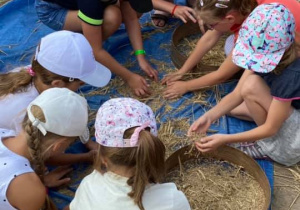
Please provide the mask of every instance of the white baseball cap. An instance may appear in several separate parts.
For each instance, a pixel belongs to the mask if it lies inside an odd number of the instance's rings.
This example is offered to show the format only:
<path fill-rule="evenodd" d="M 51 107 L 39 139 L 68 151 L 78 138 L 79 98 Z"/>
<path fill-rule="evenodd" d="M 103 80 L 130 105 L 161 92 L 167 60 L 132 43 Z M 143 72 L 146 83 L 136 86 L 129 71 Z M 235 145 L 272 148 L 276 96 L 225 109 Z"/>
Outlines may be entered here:
<path fill-rule="evenodd" d="M 87 126 L 88 120 L 88 107 L 86 99 L 72 91 L 66 88 L 51 88 L 42 92 L 36 99 L 31 102 L 27 108 L 27 112 L 29 120 L 31 121 L 33 126 L 38 128 L 43 135 L 45 135 L 49 132 L 59 135 L 67 137 L 73 137 L 80 136 L 83 143 L 87 141 L 89 137 L 88 132 Z M 45 122 L 42 122 L 38 119 L 31 113 L 31 107 L 35 105 L 41 108 L 45 117 Z"/>
<path fill-rule="evenodd" d="M 96 61 L 94 56 L 93 51 L 88 41 L 82 34 L 69 31 L 59 31 L 50 34 L 42 38 L 40 44 L 36 50 L 35 58 L 39 63 L 41 65 L 48 70 L 56 74 L 67 77 L 70 77 L 70 79 L 78 79 L 93 86 L 98 87 L 102 87 L 108 84 L 111 78 L 111 74 L 110 70 L 101 64 Z"/>

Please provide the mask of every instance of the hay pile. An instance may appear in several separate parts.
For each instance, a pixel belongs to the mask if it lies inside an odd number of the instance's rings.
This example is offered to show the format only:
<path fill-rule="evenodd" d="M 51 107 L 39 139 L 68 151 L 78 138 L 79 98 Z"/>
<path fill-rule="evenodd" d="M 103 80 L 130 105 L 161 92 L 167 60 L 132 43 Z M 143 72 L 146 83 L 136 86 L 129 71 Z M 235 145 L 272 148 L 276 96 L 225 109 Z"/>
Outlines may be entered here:
<path fill-rule="evenodd" d="M 210 66 L 220 66 L 223 62 L 225 60 L 226 56 L 224 52 L 224 47 L 226 39 L 229 36 L 225 35 L 221 37 L 221 38 L 216 45 L 210 51 L 205 54 L 201 60 L 201 63 Z M 201 37 L 201 34 L 195 34 L 197 35 L 192 35 L 184 38 L 178 43 L 177 48 L 182 55 L 189 56 L 195 48 L 198 41 Z"/>
<path fill-rule="evenodd" d="M 167 151 L 166 153 L 167 157 L 176 150 L 193 143 L 195 140 L 199 139 L 200 136 L 188 138 L 186 134 L 191 122 L 195 120 L 193 114 L 194 113 L 193 108 L 195 104 L 200 104 L 203 109 L 208 109 L 212 107 L 207 101 L 207 89 L 215 91 L 216 100 L 220 101 L 220 90 L 215 86 L 197 91 L 195 91 L 193 97 L 187 98 L 182 98 L 179 100 L 167 100 L 162 97 L 162 94 L 165 88 L 162 84 L 147 80 L 152 93 L 151 96 L 143 98 L 137 98 L 131 91 L 125 82 L 120 77 L 115 77 L 106 87 L 92 91 L 85 95 L 85 97 L 96 95 L 108 95 L 112 98 L 121 97 L 128 97 L 135 98 L 149 105 L 155 114 L 157 122 L 159 126 L 158 134 L 159 138 L 163 141 L 166 146 Z M 185 192 L 191 203 L 192 209 L 204 209 L 196 206 L 198 205 L 193 196 L 200 195 L 201 192 L 193 190 L 194 188 L 187 186 L 189 174 L 191 170 L 192 176 L 196 177 L 191 166 L 184 164 L 185 170 L 189 170 L 184 176 L 184 180 L 185 184 L 181 185 L 183 182 L 183 177 L 178 175 L 176 170 L 170 174 L 169 181 L 174 181 L 181 190 Z M 175 68 L 168 63 L 150 58 L 151 63 L 156 65 L 159 72 L 165 75 L 173 72 Z M 229 190 L 225 196 L 233 198 L 235 192 L 239 193 L 243 192 L 238 188 L 251 189 L 249 188 L 245 188 L 243 183 L 237 187 L 238 183 L 231 186 L 232 181 L 228 180 L 222 188 L 228 188 Z M 219 194 L 214 195 L 214 197 L 205 191 L 206 196 L 197 196 L 202 199 L 206 199 L 210 202 L 217 200 L 221 200 Z M 213 173 L 212 169 L 209 171 L 206 167 L 203 171 L 203 176 L 208 177 L 204 180 L 214 180 L 213 175 L 209 175 L 209 173 Z M 187 116 L 177 117 L 172 117 L 181 115 L 181 111 L 192 104 L 192 108 Z M 201 75 L 201 74 L 190 73 L 183 76 L 186 81 Z M 130 69 L 131 68 L 136 65 L 137 60 L 129 60 L 124 66 Z M 97 110 L 90 110 L 89 121 L 92 124 L 95 118 Z M 248 183 L 251 177 L 241 172 L 236 174 L 236 176 L 245 178 Z M 228 198 L 225 203 L 222 209 L 230 209 L 227 205 L 228 201 L 230 205 L 230 199 Z M 76 188 L 77 184 L 74 179 L 71 186 Z M 73 193 L 68 190 L 60 191 L 68 194 Z M 223 172 L 216 172 L 218 176 L 223 176 Z M 94 128 L 92 125 L 91 130 L 91 134 L 94 135 Z M 213 207 L 220 204 L 213 204 L 212 209 L 217 209 Z M 208 132 L 216 132 L 218 131 L 211 130 Z M 168 46 L 162 45 L 163 49 Z M 207 168 L 210 164 L 206 163 Z M 200 185 L 191 184 L 199 187 L 199 186 Z M 207 175 L 204 171 L 209 172 Z M 203 183 L 202 179 L 199 183 Z M 240 204 L 244 206 L 244 202 Z M 199 181 L 194 179 L 194 182 Z"/>
<path fill-rule="evenodd" d="M 180 166 L 167 174 L 166 182 L 175 182 L 178 188 L 186 195 L 193 210 L 222 210 L 226 209 L 237 210 L 262 210 L 265 202 L 265 198 L 264 193 L 258 182 L 254 178 L 244 171 L 242 167 L 234 165 L 225 161 L 221 161 L 205 158 L 194 159 L 189 160 L 182 164 L 179 162 Z"/>

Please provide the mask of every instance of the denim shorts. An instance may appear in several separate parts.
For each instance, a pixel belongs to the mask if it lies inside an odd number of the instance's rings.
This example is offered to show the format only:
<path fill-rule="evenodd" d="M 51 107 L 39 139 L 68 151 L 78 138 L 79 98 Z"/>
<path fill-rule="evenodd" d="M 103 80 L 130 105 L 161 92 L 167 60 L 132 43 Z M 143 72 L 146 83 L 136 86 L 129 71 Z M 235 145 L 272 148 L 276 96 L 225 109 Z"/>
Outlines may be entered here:
<path fill-rule="evenodd" d="M 38 18 L 41 21 L 46 25 L 54 30 L 59 31 L 57 30 L 62 30 L 65 22 L 66 17 L 68 10 L 64 8 L 57 4 L 41 0 L 35 0 L 35 6 Z"/>

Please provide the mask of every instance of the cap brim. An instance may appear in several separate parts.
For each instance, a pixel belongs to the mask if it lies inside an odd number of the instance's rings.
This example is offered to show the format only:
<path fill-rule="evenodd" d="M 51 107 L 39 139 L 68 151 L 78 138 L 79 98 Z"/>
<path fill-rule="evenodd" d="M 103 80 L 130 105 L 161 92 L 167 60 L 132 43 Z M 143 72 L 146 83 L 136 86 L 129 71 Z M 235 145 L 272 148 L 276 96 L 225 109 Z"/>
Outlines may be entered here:
<path fill-rule="evenodd" d="M 153 9 L 153 5 L 151 0 L 129 0 L 129 2 L 131 6 L 136 12 L 141 13 L 145 13 L 151 11 Z"/>
<path fill-rule="evenodd" d="M 235 64 L 245 69 L 248 69 L 257 72 L 263 73 L 267 73 L 273 71 L 276 67 L 280 61 L 285 51 L 286 50 L 281 50 L 274 52 L 262 54 L 263 53 L 256 53 L 246 47 L 240 39 L 238 39 L 235 46 L 233 50 L 232 59 Z"/>
<path fill-rule="evenodd" d="M 96 64 L 96 68 L 92 74 L 90 74 L 87 76 L 80 78 L 79 79 L 84 82 L 90 85 L 97 87 L 102 87 L 106 86 L 109 82 L 111 78 L 111 71 L 107 68 L 101 64 L 97 62 Z"/>

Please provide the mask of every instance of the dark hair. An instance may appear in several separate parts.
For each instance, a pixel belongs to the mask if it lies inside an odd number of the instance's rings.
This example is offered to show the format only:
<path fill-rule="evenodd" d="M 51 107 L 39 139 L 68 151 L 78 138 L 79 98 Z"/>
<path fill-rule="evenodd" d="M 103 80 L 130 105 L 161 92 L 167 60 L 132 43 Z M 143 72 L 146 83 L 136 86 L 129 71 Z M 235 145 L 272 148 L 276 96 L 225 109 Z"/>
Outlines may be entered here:
<path fill-rule="evenodd" d="M 128 179 L 127 184 L 132 186 L 132 191 L 127 194 L 134 200 L 141 210 L 145 210 L 142 203 L 142 197 L 145 190 L 147 184 L 152 183 L 159 183 L 163 178 L 165 174 L 165 147 L 158 137 L 153 136 L 148 130 L 142 130 L 139 135 L 139 144 L 137 147 L 123 148 L 106 147 L 101 145 L 99 148 L 97 160 L 95 164 L 95 169 L 101 173 L 105 173 L 105 169 L 104 171 L 102 162 L 103 164 L 102 158 L 104 157 L 108 159 L 112 164 L 119 166 L 124 166 L 134 170 L 133 176 Z M 125 131 L 124 138 L 130 138 L 136 128 L 131 128 Z"/>

